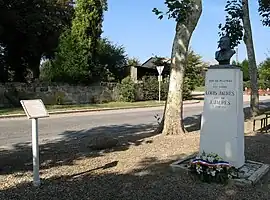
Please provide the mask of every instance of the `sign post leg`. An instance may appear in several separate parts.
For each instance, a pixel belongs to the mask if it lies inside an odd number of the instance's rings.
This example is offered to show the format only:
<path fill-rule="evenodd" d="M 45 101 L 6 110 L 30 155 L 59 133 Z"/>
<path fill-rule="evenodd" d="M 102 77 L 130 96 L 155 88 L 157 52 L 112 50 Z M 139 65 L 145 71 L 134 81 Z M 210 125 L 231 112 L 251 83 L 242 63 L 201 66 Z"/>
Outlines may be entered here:
<path fill-rule="evenodd" d="M 38 119 L 36 118 L 34 119 L 32 119 L 32 144 L 33 162 L 33 185 L 37 187 L 40 185 L 39 168 L 39 153 L 38 136 Z"/>
<path fill-rule="evenodd" d="M 159 102 L 160 104 L 161 96 L 161 76 L 159 76 L 159 81 L 158 79 L 159 85 Z"/>

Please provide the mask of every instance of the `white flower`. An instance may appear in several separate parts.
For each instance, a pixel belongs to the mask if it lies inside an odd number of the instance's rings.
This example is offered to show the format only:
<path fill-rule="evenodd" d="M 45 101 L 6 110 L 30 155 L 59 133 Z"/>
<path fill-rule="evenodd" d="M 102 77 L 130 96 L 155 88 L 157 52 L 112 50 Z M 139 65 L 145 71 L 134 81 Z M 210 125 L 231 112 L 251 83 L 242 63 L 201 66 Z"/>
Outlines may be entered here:
<path fill-rule="evenodd" d="M 212 157 L 208 157 L 208 161 L 211 162 L 215 161 L 214 160 L 214 158 Z"/>
<path fill-rule="evenodd" d="M 212 176 L 215 176 L 216 175 L 216 171 L 214 170 L 212 170 L 211 173 Z"/>
<path fill-rule="evenodd" d="M 203 171 L 201 166 L 200 165 L 196 165 L 196 170 L 199 175 L 202 171 Z"/>
<path fill-rule="evenodd" d="M 228 173 L 228 178 L 231 179 L 233 177 L 229 174 Z"/>
<path fill-rule="evenodd" d="M 221 166 L 217 166 L 216 170 L 219 172 L 222 170 Z"/>

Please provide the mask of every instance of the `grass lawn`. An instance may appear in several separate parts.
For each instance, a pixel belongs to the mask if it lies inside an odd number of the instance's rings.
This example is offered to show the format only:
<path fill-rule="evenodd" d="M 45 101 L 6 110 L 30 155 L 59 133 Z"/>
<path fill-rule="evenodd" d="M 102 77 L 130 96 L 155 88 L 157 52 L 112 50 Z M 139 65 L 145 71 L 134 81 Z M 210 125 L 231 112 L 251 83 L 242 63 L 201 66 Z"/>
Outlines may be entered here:
<path fill-rule="evenodd" d="M 126 102 L 113 102 L 101 104 L 91 104 L 71 105 L 46 105 L 46 109 L 47 108 L 49 112 L 52 111 L 75 110 L 92 109 L 97 109 L 116 108 L 120 108 L 139 107 L 143 107 L 158 106 L 162 106 L 166 102 L 162 101 L 160 103 L 157 101 L 141 101 L 139 102 L 132 102 L 134 103 Z M 19 114 L 23 114 L 24 112 L 21 106 L 17 108 L 6 108 L 0 109 L 0 115 Z"/>

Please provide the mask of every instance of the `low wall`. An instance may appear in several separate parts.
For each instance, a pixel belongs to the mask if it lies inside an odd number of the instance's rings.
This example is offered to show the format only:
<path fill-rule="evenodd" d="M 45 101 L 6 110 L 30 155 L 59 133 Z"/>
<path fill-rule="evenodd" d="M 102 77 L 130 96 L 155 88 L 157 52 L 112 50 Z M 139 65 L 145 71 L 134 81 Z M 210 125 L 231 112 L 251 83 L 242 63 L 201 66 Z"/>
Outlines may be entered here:
<path fill-rule="evenodd" d="M 115 88 L 116 84 L 114 83 L 103 83 L 87 86 L 70 85 L 66 84 L 38 83 L 33 83 L 29 84 L 23 83 L 8 83 L 4 84 L 0 84 L 0 107 L 20 106 L 20 99 L 32 99 L 39 98 L 43 100 L 44 104 L 50 105 L 61 104 L 80 104 L 99 103 L 103 103 L 113 101 L 117 99 L 117 92 Z"/>

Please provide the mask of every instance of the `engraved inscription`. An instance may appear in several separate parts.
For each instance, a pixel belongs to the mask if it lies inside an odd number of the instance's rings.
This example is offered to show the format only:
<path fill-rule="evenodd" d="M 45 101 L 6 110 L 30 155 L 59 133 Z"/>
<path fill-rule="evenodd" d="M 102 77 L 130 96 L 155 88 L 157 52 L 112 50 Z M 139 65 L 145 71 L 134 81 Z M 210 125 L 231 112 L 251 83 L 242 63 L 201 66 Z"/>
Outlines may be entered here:
<path fill-rule="evenodd" d="M 205 96 L 207 97 L 209 104 L 213 108 L 220 108 L 224 109 L 228 108 L 231 104 L 231 100 L 230 102 L 231 97 L 232 97 L 236 96 L 236 92 L 234 90 L 228 89 L 228 84 L 232 84 L 232 80 L 228 79 L 223 79 L 225 80 L 219 79 L 215 79 L 217 80 L 212 79 L 208 81 L 208 90 L 205 91 Z"/>

